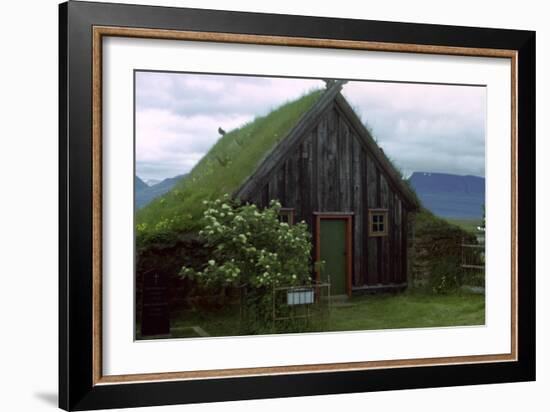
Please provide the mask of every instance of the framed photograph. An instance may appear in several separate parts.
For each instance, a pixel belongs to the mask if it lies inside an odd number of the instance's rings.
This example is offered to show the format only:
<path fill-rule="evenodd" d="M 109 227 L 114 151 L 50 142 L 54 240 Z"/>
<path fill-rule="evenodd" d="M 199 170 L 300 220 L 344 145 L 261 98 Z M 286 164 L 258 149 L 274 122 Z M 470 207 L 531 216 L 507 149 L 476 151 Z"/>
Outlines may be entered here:
<path fill-rule="evenodd" d="M 60 4 L 60 382 L 60 408 L 79 410 L 525 381 L 535 380 L 535 32 L 526 31 L 82 2 Z"/>

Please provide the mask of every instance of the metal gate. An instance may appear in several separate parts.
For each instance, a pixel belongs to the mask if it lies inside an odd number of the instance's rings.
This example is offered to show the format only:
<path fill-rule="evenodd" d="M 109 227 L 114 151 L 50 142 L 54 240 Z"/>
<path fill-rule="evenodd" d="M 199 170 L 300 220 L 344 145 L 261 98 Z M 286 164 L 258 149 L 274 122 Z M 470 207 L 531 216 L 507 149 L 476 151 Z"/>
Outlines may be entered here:
<path fill-rule="evenodd" d="M 477 240 L 480 243 L 466 243 L 463 237 L 461 245 L 461 267 L 463 274 L 462 283 L 473 286 L 485 286 L 485 244 L 483 238 Z"/>
<path fill-rule="evenodd" d="M 279 329 L 278 324 L 283 323 L 302 323 L 302 327 L 306 329 L 327 329 L 330 315 L 330 300 L 331 288 L 330 281 L 325 283 L 314 283 L 308 286 L 279 287 L 273 288 L 272 310 L 273 328 L 275 330 Z"/>

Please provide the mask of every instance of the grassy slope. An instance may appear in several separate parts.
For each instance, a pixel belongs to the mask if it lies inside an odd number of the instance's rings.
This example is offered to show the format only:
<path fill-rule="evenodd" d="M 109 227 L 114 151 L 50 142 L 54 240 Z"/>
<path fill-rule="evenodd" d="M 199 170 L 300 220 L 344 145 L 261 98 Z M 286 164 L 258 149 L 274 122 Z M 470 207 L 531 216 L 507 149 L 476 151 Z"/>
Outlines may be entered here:
<path fill-rule="evenodd" d="M 332 306 L 329 331 L 375 330 L 384 329 L 460 326 L 471 325 L 483 325 L 485 321 L 485 300 L 483 295 L 465 294 L 434 295 L 419 293 L 404 293 L 396 295 L 374 295 L 354 297 L 346 305 Z M 200 314 L 196 312 L 184 311 L 174 314 L 172 319 L 173 337 L 189 337 L 193 335 L 185 331 L 184 327 L 200 326 L 212 336 L 233 336 L 239 334 L 239 307 L 233 304 L 221 312 Z"/>
<path fill-rule="evenodd" d="M 474 234 L 478 232 L 476 228 L 481 225 L 481 219 L 463 219 L 449 218 L 444 219 L 446 220 L 450 223 L 460 227 L 461 228 L 466 231 Z"/>
<path fill-rule="evenodd" d="M 203 210 L 203 200 L 216 198 L 226 193 L 230 194 L 239 187 L 278 142 L 285 137 L 297 123 L 303 114 L 309 110 L 322 94 L 320 89 L 280 107 L 263 117 L 257 118 L 252 122 L 223 136 L 197 164 L 186 178 L 165 195 L 155 200 L 137 213 L 138 236 L 159 234 L 157 233 L 181 232 L 196 229 Z"/>
<path fill-rule="evenodd" d="M 461 233 L 465 236 L 474 234 L 475 230 L 475 226 L 479 225 L 480 221 L 474 220 L 450 219 L 437 216 L 430 211 L 422 207 L 415 215 L 415 236 L 426 235 L 432 235 L 449 233 L 454 232 Z"/>

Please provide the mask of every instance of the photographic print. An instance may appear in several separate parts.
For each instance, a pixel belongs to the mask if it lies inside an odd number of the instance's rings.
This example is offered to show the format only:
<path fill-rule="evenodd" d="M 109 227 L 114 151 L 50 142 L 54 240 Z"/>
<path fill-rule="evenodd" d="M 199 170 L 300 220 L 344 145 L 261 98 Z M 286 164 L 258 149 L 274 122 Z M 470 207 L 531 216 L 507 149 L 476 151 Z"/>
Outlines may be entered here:
<path fill-rule="evenodd" d="M 60 5 L 59 284 L 59 404 L 67 411 L 284 397 L 525 381 L 535 379 L 535 178 L 535 32 L 527 31 L 98 3 L 70 2 Z"/>
<path fill-rule="evenodd" d="M 188 338 L 468 326 L 485 325 L 485 180 L 486 88 L 482 85 L 395 82 L 343 79 L 268 77 L 261 76 L 136 70 L 134 74 L 135 204 L 135 339 Z"/>

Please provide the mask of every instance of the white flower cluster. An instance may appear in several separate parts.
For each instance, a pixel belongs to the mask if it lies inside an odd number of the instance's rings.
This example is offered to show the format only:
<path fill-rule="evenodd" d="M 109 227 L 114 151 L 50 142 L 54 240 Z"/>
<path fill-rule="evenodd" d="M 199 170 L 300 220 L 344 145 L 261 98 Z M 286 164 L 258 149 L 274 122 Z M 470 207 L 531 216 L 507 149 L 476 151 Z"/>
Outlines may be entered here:
<path fill-rule="evenodd" d="M 227 195 L 222 198 L 212 201 L 205 201 L 204 221 L 205 225 L 199 233 L 213 248 L 213 256 L 201 271 L 182 267 L 181 275 L 195 278 L 205 283 L 232 284 L 237 285 L 246 284 L 253 287 L 262 288 L 280 285 L 289 285 L 302 284 L 310 279 L 310 266 L 311 240 L 304 222 L 292 226 L 279 222 L 278 217 L 281 204 L 277 201 L 271 201 L 269 208 L 259 210 L 254 204 L 234 205 Z"/>

